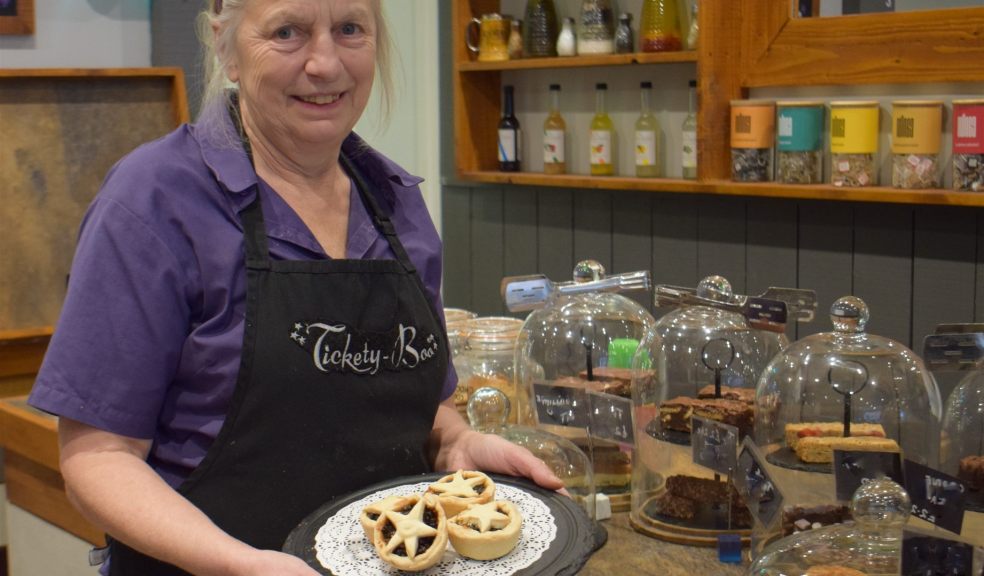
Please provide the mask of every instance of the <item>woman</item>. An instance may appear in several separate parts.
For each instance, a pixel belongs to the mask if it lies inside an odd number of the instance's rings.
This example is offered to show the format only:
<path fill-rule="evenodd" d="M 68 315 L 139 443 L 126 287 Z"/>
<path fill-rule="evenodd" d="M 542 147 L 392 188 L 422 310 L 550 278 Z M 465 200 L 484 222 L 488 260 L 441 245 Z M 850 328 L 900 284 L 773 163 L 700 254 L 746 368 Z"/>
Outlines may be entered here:
<path fill-rule="evenodd" d="M 84 220 L 62 316 L 30 399 L 35 406 L 60 415 L 61 468 L 72 503 L 112 537 L 108 572 L 121 575 L 200 574 L 313 575 L 302 560 L 277 552 L 290 530 L 307 514 L 334 497 L 385 479 L 431 470 L 476 469 L 530 477 L 545 487 L 560 489 L 561 483 L 531 454 L 499 438 L 469 431 L 449 399 L 455 385 L 440 313 L 440 244 L 414 178 L 368 147 L 351 132 L 368 101 L 377 65 L 385 81 L 387 38 L 379 0 L 225 0 L 205 14 L 219 66 L 199 122 L 137 149 L 114 167 Z M 238 87 L 230 96 L 217 88 L 227 79 Z"/>

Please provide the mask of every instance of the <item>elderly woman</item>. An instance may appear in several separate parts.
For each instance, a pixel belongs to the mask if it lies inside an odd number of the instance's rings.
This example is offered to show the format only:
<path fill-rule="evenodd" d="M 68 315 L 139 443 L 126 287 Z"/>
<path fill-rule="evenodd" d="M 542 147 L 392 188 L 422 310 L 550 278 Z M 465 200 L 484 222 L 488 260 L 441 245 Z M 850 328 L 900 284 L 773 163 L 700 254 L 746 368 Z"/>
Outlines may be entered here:
<path fill-rule="evenodd" d="M 302 560 L 278 552 L 288 533 L 306 515 L 334 497 L 390 478 L 432 470 L 475 469 L 529 477 L 550 489 L 562 486 L 542 462 L 503 439 L 470 431 L 449 400 L 457 380 L 449 363 L 440 299 L 441 247 L 415 179 L 351 133 L 367 103 L 378 67 L 386 91 L 388 40 L 379 0 L 218 0 L 204 15 L 211 47 L 206 62 L 219 62 L 199 121 L 132 152 L 112 169 L 83 223 L 64 309 L 31 397 L 32 405 L 60 416 L 61 468 L 72 503 L 111 537 L 108 573 L 116 575 L 313 575 Z"/>

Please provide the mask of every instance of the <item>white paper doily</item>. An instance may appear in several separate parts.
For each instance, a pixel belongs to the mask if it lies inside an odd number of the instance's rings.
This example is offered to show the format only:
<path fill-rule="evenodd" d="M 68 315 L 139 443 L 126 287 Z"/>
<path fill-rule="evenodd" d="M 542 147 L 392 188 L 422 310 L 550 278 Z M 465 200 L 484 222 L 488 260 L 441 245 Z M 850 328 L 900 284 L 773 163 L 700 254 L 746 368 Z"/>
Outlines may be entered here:
<path fill-rule="evenodd" d="M 375 576 L 383 574 L 397 575 L 403 573 L 386 563 L 377 555 L 373 546 L 366 538 L 358 518 L 364 506 L 390 495 L 411 495 L 425 492 L 431 481 L 397 486 L 376 492 L 345 506 L 327 520 L 317 533 L 315 539 L 316 556 L 319 562 L 336 576 Z M 520 539 L 514 550 L 502 558 L 490 561 L 476 561 L 459 556 L 449 544 L 441 561 L 431 569 L 418 573 L 426 575 L 475 576 L 507 576 L 531 565 L 547 550 L 557 534 L 557 526 L 549 507 L 534 495 L 512 486 L 496 484 L 496 500 L 509 500 L 518 507 L 523 517 Z"/>

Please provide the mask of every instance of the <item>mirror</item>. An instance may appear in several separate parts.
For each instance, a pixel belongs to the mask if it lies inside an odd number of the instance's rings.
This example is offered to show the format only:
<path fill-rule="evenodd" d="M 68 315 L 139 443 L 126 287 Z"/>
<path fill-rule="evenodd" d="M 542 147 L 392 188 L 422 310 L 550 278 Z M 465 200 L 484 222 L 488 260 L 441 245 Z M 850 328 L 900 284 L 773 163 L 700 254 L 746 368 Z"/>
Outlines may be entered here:
<path fill-rule="evenodd" d="M 823 17 L 830 16 L 891 12 L 905 12 L 946 8 L 977 7 L 984 6 L 984 0 L 793 0 L 794 13 L 802 17 L 819 16 Z"/>

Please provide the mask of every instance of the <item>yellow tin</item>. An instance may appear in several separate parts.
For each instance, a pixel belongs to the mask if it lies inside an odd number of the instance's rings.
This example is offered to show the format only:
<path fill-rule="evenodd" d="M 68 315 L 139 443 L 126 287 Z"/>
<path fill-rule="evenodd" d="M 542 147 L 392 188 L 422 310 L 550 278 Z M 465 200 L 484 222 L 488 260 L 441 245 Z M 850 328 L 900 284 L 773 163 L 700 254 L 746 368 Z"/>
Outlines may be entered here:
<path fill-rule="evenodd" d="M 874 154 L 878 152 L 879 122 L 880 107 L 878 101 L 836 101 L 830 103 L 830 149 L 832 153 L 857 154 Z"/>

